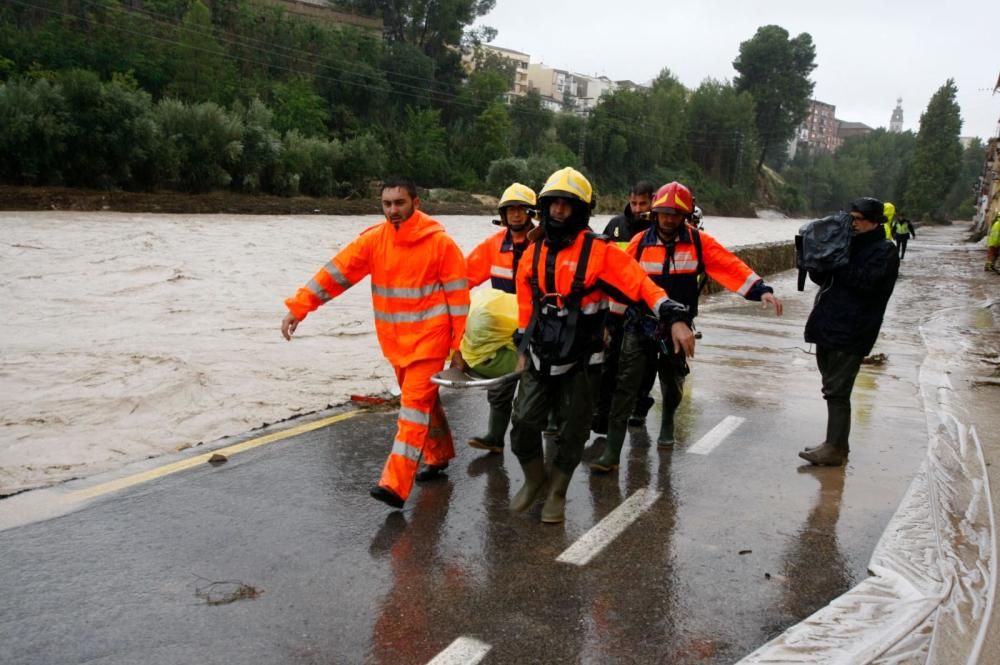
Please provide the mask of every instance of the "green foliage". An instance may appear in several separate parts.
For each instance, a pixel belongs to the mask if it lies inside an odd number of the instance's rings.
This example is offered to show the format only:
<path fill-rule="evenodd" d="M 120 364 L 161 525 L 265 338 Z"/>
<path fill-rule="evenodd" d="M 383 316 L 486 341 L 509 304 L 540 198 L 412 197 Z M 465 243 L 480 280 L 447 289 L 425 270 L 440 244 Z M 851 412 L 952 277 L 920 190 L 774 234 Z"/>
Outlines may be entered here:
<path fill-rule="evenodd" d="M 224 104 L 232 100 L 236 78 L 233 66 L 220 45 L 213 37 L 211 14 L 208 8 L 199 0 L 192 0 L 178 31 L 178 43 L 174 49 L 174 59 L 177 66 L 176 75 L 167 90 L 168 94 L 185 101 L 211 101 Z"/>
<path fill-rule="evenodd" d="M 72 130 L 71 119 L 59 86 L 46 80 L 16 79 L 0 85 L 0 177 L 3 181 L 19 184 L 61 184 L 63 160 L 66 152 L 65 140 Z"/>
<path fill-rule="evenodd" d="M 233 189 L 246 192 L 259 192 L 265 184 L 268 168 L 281 158 L 283 147 L 280 134 L 273 127 L 273 113 L 258 99 L 254 99 L 244 112 L 239 104 L 234 110 L 235 115 L 242 120 L 241 149 L 238 160 L 231 171 Z"/>
<path fill-rule="evenodd" d="M 972 219 L 976 210 L 976 199 L 979 178 L 986 158 L 986 149 L 981 140 L 977 138 L 963 152 L 961 166 L 958 174 L 946 199 L 946 209 L 949 213 L 949 218 L 964 220 Z"/>
<path fill-rule="evenodd" d="M 278 81 L 271 86 L 270 107 L 274 109 L 274 128 L 282 133 L 294 130 L 305 136 L 323 137 L 328 134 L 327 128 L 330 121 L 330 113 L 326 101 L 316 92 L 312 82 L 302 77 L 284 82 Z"/>
<path fill-rule="evenodd" d="M 806 117 L 814 85 L 809 77 L 815 66 L 815 49 L 810 34 L 803 33 L 790 40 L 788 31 L 776 24 L 759 27 L 753 38 L 741 43 L 738 56 L 732 65 L 739 73 L 734 82 L 736 90 L 749 92 L 753 97 L 755 105 L 755 123 L 760 146 L 758 166 L 760 170 L 768 154 L 778 152 L 792 137 L 796 128 Z"/>
<path fill-rule="evenodd" d="M 528 155 L 542 152 L 551 130 L 554 126 L 554 113 L 542 107 L 540 97 L 537 91 L 530 91 L 527 95 L 513 99 L 510 106 L 510 112 L 512 124 L 512 149 L 515 154 Z"/>
<path fill-rule="evenodd" d="M 133 89 L 134 82 L 127 77 L 121 77 L 109 83 L 102 83 L 93 72 L 82 70 L 69 70 L 60 74 L 58 78 L 66 108 L 73 121 L 66 138 L 66 154 L 63 174 L 65 183 L 70 185 L 109 189 L 121 187 L 140 187 L 146 184 L 151 167 L 148 163 L 155 152 L 158 139 L 156 127 L 152 117 L 152 102 L 149 93 Z"/>
<path fill-rule="evenodd" d="M 494 160 L 489 166 L 486 181 L 487 186 L 498 195 L 507 187 L 514 182 L 520 182 L 526 185 L 529 178 L 527 160 L 516 157 L 508 157 Z"/>
<path fill-rule="evenodd" d="M 239 118 L 212 102 L 187 105 L 176 99 L 164 99 L 155 106 L 154 115 L 163 135 L 158 162 L 163 168 L 162 179 L 169 187 L 190 192 L 203 192 L 228 186 L 232 180 L 231 173 L 236 170 L 243 152 L 242 137 L 242 126 Z"/>
<path fill-rule="evenodd" d="M 688 101 L 688 129 L 687 134 L 691 158 L 701 171 L 716 181 L 724 183 L 731 187 L 741 186 L 753 188 L 754 176 L 753 159 L 756 154 L 753 97 L 747 92 L 738 92 L 733 85 L 707 79 L 691 95 Z"/>
<path fill-rule="evenodd" d="M 913 219 L 948 220 L 947 196 L 960 172 L 962 165 L 962 150 L 959 137 L 962 122 L 959 107 L 956 101 L 957 90 L 953 79 L 948 79 L 944 85 L 933 95 L 926 110 L 921 116 L 914 157 L 909 170 L 905 195 L 906 208 Z"/>
<path fill-rule="evenodd" d="M 443 183 L 447 181 L 448 169 L 446 132 L 440 121 L 440 112 L 435 110 L 417 110 L 409 106 L 406 110 L 405 123 L 396 140 L 395 148 L 397 161 L 400 166 L 400 172 L 405 173 L 420 183 Z"/>

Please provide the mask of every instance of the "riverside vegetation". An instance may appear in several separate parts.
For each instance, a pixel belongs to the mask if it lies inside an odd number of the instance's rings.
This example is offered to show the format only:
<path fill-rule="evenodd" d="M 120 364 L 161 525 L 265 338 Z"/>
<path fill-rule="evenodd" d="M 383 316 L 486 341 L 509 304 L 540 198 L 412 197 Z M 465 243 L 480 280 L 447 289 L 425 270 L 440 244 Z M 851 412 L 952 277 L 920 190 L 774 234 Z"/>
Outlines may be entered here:
<path fill-rule="evenodd" d="M 631 182 L 681 180 L 693 187 L 700 204 L 714 214 L 746 214 L 756 203 L 771 203 L 795 215 L 835 209 L 860 192 L 903 203 L 912 218 L 948 219 L 967 214 L 983 150 L 981 142 L 963 151 L 957 140 L 961 122 L 951 80 L 941 87 L 922 118 L 920 133 L 888 134 L 882 130 L 851 140 L 835 155 L 802 153 L 786 164 L 784 147 L 807 112 L 816 52 L 808 33 L 792 37 L 781 26 L 764 26 L 739 47 L 733 82 L 708 79 L 691 91 L 665 68 L 648 88 L 620 89 L 606 96 L 587 114 L 548 111 L 536 94 L 504 101 L 514 75 L 513 63 L 477 47 L 496 33 L 472 23 L 492 10 L 495 0 L 428 3 L 415 0 L 341 0 L 332 4 L 381 18 L 383 33 L 302 18 L 275 6 L 242 0 L 9 0 L 0 7 L 0 183 L 150 192 L 166 190 L 193 193 L 223 190 L 252 194 L 366 197 L 371 183 L 389 171 L 406 173 L 425 186 L 497 193 L 514 179 L 536 187 L 556 168 L 569 164 L 587 173 L 612 209 Z M 476 66 L 471 73 L 461 64 L 461 53 L 473 53 Z M 779 172 L 778 177 L 762 178 L 766 165 Z"/>

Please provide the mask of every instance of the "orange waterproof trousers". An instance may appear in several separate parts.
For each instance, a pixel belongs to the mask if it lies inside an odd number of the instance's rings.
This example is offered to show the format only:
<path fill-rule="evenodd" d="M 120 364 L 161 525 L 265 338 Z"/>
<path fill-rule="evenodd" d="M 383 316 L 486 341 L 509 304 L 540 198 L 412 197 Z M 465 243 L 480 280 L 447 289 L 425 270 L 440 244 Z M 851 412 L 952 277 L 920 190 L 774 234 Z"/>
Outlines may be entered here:
<path fill-rule="evenodd" d="M 398 428 L 391 453 L 385 465 L 379 484 L 391 490 L 405 500 L 410 493 L 421 457 L 426 465 L 443 465 L 455 456 L 453 439 L 439 395 L 438 386 L 430 381 L 431 376 L 444 368 L 444 358 L 416 361 L 404 367 L 394 366 L 401 393 L 401 405 L 398 418 Z"/>

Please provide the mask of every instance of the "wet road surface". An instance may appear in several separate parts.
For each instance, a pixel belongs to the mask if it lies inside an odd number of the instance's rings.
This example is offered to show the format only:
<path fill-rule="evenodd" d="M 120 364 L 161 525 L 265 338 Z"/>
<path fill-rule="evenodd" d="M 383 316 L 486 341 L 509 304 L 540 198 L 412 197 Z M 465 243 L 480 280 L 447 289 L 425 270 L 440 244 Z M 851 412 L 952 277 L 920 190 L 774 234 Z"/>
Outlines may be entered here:
<path fill-rule="evenodd" d="M 449 648 L 467 652 L 463 662 L 506 663 L 729 663 L 738 659 L 864 579 L 869 555 L 926 452 L 927 430 L 916 383 L 924 349 L 916 325 L 929 309 L 926 290 L 907 288 L 907 277 L 934 261 L 928 242 L 912 242 L 876 353 L 888 355 L 885 365 L 865 365 L 855 387 L 851 459 L 846 469 L 814 469 L 797 458 L 796 451 L 822 440 L 825 417 L 815 360 L 801 333 L 815 290 L 795 294 L 791 272 L 774 280 L 787 308 L 782 318 L 729 294 L 707 300 L 698 324 L 703 333 L 678 419 L 679 446 L 665 452 L 655 447 L 658 405 L 651 411 L 646 430 L 631 427 L 619 472 L 592 477 L 585 461 L 600 454 L 603 438 L 594 436 L 570 487 L 565 525 L 542 525 L 537 512 L 511 514 L 506 504 L 523 477 L 513 454 L 486 456 L 463 443 L 486 423 L 485 393 L 443 391 L 458 453 L 445 479 L 416 488 L 403 512 L 391 511 L 366 495 L 382 468 L 395 428 L 394 413 L 368 413 L 231 456 L 223 465 L 204 464 L 96 497 L 79 510 L 33 523 L 25 495 L 0 502 L 0 514 L 17 508 L 24 524 L 0 532 L 0 661 L 7 663 L 427 663 Z M 583 566 L 556 560 L 631 497 L 629 523 Z M 106 480 L 99 477 L 59 488 L 64 497 Z M 245 597 L 225 604 L 216 602 L 242 590 Z"/>

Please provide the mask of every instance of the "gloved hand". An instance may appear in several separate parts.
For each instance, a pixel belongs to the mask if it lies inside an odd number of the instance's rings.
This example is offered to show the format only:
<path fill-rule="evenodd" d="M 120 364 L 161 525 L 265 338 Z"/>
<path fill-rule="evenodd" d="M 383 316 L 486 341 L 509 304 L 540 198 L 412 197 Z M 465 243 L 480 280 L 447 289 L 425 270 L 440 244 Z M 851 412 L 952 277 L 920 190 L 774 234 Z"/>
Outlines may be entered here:
<path fill-rule="evenodd" d="M 679 321 L 686 323 L 690 326 L 692 322 L 689 308 L 676 300 L 668 299 L 660 304 L 657 312 L 660 323 L 669 330 L 670 324 Z"/>

